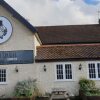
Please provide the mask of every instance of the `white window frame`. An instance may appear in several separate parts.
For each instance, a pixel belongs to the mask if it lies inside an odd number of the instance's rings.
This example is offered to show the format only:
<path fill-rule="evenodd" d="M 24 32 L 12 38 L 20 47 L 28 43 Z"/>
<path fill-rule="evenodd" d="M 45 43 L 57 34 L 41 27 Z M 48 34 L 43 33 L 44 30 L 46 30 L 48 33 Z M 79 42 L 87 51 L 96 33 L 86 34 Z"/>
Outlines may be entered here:
<path fill-rule="evenodd" d="M 1 67 L 0 70 L 4 70 L 2 69 L 6 70 L 6 81 L 4 82 L 0 82 L 0 85 L 6 85 L 7 83 L 7 79 L 8 73 L 7 72 L 7 68 L 5 68 Z"/>
<path fill-rule="evenodd" d="M 59 63 L 55 64 L 55 81 L 73 81 L 73 75 L 74 77 L 73 73 L 74 71 L 73 70 L 72 63 Z M 66 78 L 65 69 L 65 65 L 69 64 L 68 65 L 70 64 L 71 66 L 72 75 L 72 79 L 66 79 L 65 76 Z M 56 66 L 58 65 L 63 65 L 63 79 L 57 79 L 57 71 Z"/>
<path fill-rule="evenodd" d="M 98 70 L 97 66 L 98 68 L 97 64 L 99 63 L 100 65 L 100 62 L 89 62 L 87 65 L 88 75 L 88 79 L 93 80 L 100 80 L 100 78 L 98 78 Z M 95 64 L 95 66 L 96 78 L 90 78 L 89 75 L 89 64 Z"/>

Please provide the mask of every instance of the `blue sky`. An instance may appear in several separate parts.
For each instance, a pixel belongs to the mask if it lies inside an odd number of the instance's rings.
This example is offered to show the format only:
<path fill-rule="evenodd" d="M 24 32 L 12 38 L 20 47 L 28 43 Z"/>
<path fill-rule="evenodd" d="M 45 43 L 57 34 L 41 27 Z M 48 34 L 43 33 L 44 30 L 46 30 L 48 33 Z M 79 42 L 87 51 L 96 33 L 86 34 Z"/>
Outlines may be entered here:
<path fill-rule="evenodd" d="M 84 2 L 90 5 L 96 5 L 100 3 L 100 0 L 84 0 Z"/>

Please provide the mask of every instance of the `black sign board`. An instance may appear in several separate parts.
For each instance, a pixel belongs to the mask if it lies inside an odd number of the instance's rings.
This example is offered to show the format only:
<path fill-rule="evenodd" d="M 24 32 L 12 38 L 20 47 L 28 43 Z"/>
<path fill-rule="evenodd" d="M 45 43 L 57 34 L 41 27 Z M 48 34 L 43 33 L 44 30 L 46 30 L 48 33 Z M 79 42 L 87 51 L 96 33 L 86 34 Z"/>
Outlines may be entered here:
<path fill-rule="evenodd" d="M 0 65 L 13 64 L 29 64 L 34 62 L 33 55 L 33 50 L 20 50 L 16 51 L 0 51 Z"/>

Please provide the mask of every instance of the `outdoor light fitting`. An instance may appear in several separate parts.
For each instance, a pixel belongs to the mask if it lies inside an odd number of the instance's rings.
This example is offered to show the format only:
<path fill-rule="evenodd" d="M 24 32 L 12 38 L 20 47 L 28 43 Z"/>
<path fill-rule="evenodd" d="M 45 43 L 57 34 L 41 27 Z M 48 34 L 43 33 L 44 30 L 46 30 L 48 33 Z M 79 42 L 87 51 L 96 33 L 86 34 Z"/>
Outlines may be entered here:
<path fill-rule="evenodd" d="M 16 73 L 17 72 L 19 71 L 17 65 L 15 68 Z"/>
<path fill-rule="evenodd" d="M 83 69 L 82 68 L 82 64 L 79 64 L 79 70 Z"/>
<path fill-rule="evenodd" d="M 46 70 L 46 65 L 45 66 L 44 64 L 43 69 L 46 73 L 47 68 Z"/>

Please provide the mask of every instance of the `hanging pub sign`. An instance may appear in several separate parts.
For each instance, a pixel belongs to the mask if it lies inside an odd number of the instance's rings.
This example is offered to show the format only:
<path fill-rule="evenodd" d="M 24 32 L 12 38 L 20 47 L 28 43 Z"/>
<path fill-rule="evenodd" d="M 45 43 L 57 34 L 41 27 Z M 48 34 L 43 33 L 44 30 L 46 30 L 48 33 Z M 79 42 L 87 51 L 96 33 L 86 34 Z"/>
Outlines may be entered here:
<path fill-rule="evenodd" d="M 13 64 L 29 64 L 34 62 L 33 55 L 33 50 L 20 50 L 16 51 L 0 51 L 0 65 Z"/>
<path fill-rule="evenodd" d="M 12 33 L 13 28 L 12 27 L 11 23 L 10 22 L 6 17 L 0 16 L 0 44 L 8 40 L 10 37 Z"/>

